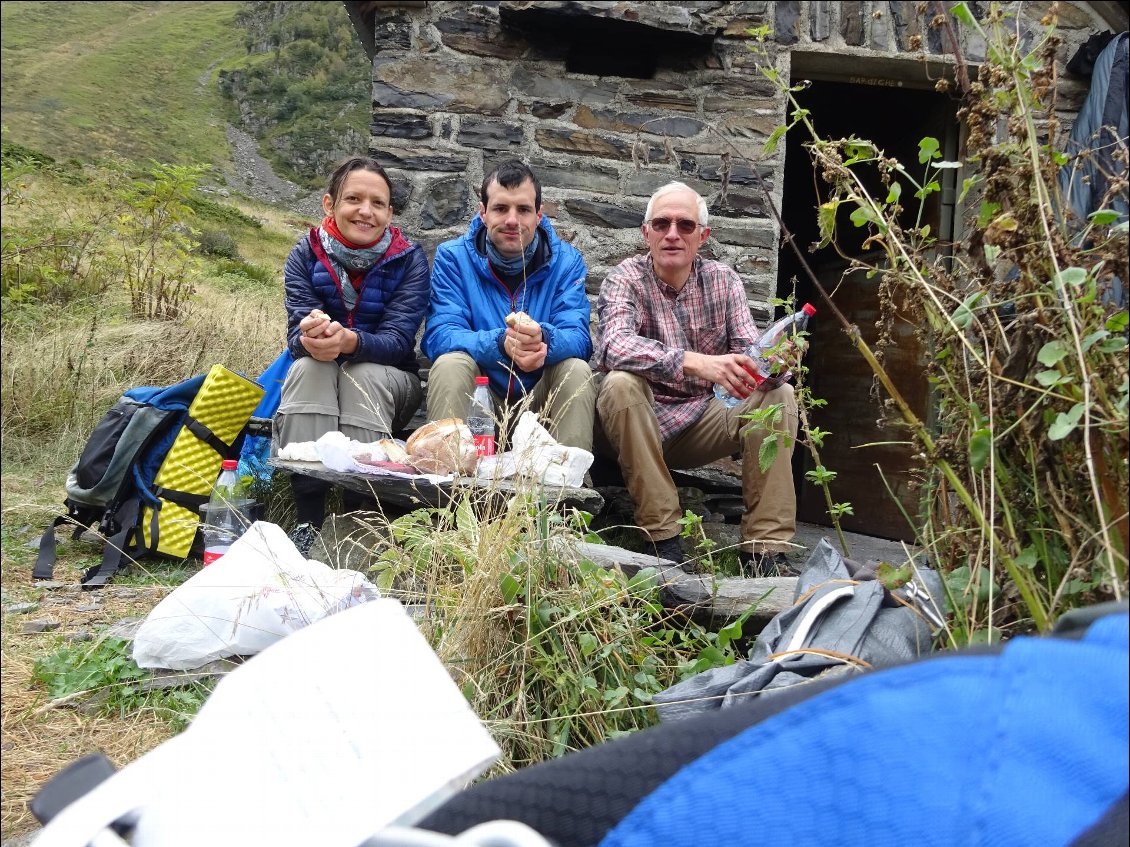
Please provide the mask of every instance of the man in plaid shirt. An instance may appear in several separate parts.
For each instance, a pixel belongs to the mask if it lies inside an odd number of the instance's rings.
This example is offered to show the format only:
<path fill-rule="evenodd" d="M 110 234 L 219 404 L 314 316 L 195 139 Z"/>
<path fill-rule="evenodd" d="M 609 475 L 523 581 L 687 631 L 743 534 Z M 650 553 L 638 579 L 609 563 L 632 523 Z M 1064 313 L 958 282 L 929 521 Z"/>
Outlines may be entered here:
<path fill-rule="evenodd" d="M 743 352 L 760 334 L 751 317 L 741 279 L 731 267 L 697 255 L 710 234 L 706 202 L 687 185 L 675 181 L 657 190 L 648 203 L 642 231 L 650 252 L 624 261 L 604 280 L 598 300 L 597 366 L 605 373 L 597 399 L 597 444 L 618 460 L 634 506 L 636 524 L 647 533 L 661 558 L 683 562 L 679 539 L 680 502 L 669 469 L 694 467 L 742 451 L 744 506 L 741 558 L 743 569 L 756 575 L 776 575 L 787 567 L 781 552 L 794 535 L 796 504 L 790 460 L 799 417 L 793 388 L 782 380 L 766 380 L 758 386 L 752 376 L 753 360 Z M 768 472 L 761 473 L 757 456 L 767 430 L 753 429 L 739 416 L 773 404 L 781 404 L 781 419 L 773 428 L 787 433 Z M 714 383 L 743 401 L 730 409 L 714 397 Z"/>

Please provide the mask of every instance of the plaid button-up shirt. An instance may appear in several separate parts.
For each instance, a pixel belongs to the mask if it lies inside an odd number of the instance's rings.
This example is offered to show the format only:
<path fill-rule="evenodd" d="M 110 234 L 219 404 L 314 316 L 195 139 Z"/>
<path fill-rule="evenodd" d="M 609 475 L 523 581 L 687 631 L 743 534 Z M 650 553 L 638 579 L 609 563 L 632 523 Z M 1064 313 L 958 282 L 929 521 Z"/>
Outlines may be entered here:
<path fill-rule="evenodd" d="M 665 441 L 677 435 L 698 420 L 713 399 L 713 384 L 705 380 L 683 374 L 684 352 L 688 350 L 710 355 L 744 352 L 760 333 L 752 318 L 741 279 L 735 271 L 723 263 L 696 257 L 687 283 L 677 292 L 655 276 L 649 254 L 624 260 L 604 280 L 597 302 L 598 336 L 596 343 L 597 366 L 604 371 L 620 370 L 638 374 L 648 380 L 654 394 L 660 431 Z"/>

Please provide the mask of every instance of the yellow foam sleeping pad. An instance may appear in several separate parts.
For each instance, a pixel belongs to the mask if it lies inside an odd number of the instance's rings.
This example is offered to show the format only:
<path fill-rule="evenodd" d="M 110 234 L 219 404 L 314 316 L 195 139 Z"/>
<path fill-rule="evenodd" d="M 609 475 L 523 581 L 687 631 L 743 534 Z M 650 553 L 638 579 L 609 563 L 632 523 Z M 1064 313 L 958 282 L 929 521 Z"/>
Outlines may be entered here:
<path fill-rule="evenodd" d="M 220 472 L 221 464 L 263 397 L 264 388 L 221 365 L 213 365 L 188 410 L 185 422 L 168 452 L 154 480 L 154 486 L 162 504 L 159 509 L 144 507 L 141 524 L 142 538 L 147 547 L 167 556 L 185 558 L 189 553 L 201 519 L 197 512 L 160 495 L 162 491 L 202 496 L 206 500 Z"/>

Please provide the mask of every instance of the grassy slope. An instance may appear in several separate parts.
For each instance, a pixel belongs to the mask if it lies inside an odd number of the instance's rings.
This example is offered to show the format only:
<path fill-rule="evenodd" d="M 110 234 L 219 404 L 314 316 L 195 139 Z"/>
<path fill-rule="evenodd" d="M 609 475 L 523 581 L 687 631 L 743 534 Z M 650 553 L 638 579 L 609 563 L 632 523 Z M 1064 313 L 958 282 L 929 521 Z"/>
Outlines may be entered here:
<path fill-rule="evenodd" d="M 243 52 L 239 30 L 233 25 L 238 4 L 225 2 L 5 2 L 0 5 L 2 16 L 2 119 L 11 140 L 62 157 L 97 159 L 110 151 L 131 160 L 155 159 L 178 163 L 223 163 L 229 155 L 222 122 L 223 101 L 212 81 L 215 66 Z"/>

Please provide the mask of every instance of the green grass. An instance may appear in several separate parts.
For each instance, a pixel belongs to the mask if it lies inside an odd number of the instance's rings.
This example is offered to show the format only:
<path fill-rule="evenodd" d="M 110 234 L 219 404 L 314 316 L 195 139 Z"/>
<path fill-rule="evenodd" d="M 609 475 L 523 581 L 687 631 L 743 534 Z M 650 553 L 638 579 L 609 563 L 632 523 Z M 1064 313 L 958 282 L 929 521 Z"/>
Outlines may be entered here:
<path fill-rule="evenodd" d="M 225 104 L 213 80 L 218 66 L 243 54 L 240 30 L 234 24 L 238 4 L 225 2 L 113 2 L 85 3 L 5 2 L 0 6 L 2 59 L 0 115 L 12 141 L 49 152 L 56 158 L 100 159 L 109 151 L 127 159 L 222 165 L 229 156 L 222 122 Z"/>

